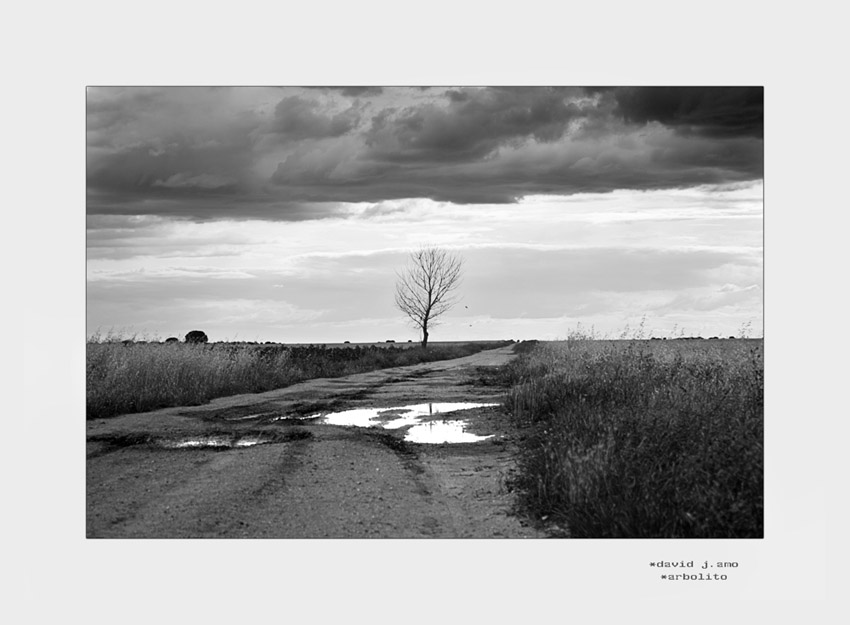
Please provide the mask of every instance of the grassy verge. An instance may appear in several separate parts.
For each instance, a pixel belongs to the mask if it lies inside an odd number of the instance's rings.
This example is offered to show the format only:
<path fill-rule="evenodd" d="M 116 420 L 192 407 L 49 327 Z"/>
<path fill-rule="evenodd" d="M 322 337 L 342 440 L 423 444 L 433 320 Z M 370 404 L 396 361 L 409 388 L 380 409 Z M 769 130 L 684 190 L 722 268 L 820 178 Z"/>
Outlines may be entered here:
<path fill-rule="evenodd" d="M 242 393 L 267 391 L 317 377 L 334 377 L 372 370 L 461 357 L 508 343 L 475 343 L 432 346 L 424 350 L 420 347 L 359 346 L 342 348 L 328 348 L 321 346 L 290 347 L 279 345 L 148 343 L 131 343 L 90 341 L 87 345 L 87 419 L 100 418 L 173 406 L 202 404 L 213 398 Z"/>
<path fill-rule="evenodd" d="M 512 386 L 506 404 L 517 425 L 523 430 L 518 473 L 512 481 L 526 512 L 534 518 L 543 518 L 567 528 L 572 537 L 651 537 L 726 538 L 763 536 L 763 340 L 679 341 L 595 341 L 578 339 L 517 349 L 519 355 L 504 372 Z"/>

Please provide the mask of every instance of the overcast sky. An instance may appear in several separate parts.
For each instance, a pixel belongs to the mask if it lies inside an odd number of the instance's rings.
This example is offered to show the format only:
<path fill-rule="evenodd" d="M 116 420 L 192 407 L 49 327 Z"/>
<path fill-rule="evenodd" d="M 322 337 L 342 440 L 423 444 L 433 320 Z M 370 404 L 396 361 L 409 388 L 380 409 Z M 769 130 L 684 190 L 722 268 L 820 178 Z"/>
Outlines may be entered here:
<path fill-rule="evenodd" d="M 762 335 L 763 203 L 763 92 L 761 88 L 480 88 L 289 88 L 101 88 L 87 89 L 87 333 L 118 332 L 161 339 L 203 329 L 212 340 L 311 342 L 416 340 L 419 336 L 393 304 L 394 277 L 410 250 L 424 243 L 444 246 L 461 254 L 467 263 L 458 304 L 431 333 L 431 340 L 561 338 L 579 326 L 613 337 L 644 319 L 652 335 L 736 336 L 747 323 L 753 336 Z"/>

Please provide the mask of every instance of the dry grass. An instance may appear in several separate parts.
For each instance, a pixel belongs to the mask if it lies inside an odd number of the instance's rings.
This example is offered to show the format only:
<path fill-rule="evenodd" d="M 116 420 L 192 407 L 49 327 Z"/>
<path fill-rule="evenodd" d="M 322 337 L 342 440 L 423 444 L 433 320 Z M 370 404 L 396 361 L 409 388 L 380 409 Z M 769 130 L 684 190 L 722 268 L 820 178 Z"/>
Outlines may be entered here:
<path fill-rule="evenodd" d="M 513 385 L 505 403 L 525 435 L 519 462 L 520 471 L 513 481 L 527 513 L 561 523 L 573 537 L 763 537 L 763 340 L 648 341 L 644 340 L 598 341 L 575 337 L 565 342 L 538 344 L 515 360 L 506 372 Z"/>
<path fill-rule="evenodd" d="M 95 337 L 87 343 L 87 419 L 100 418 L 173 406 L 202 404 L 213 398 L 242 393 L 262 392 L 319 377 L 334 377 L 378 369 L 460 357 L 505 344 L 484 342 L 449 345 L 435 345 L 426 350 L 416 346 L 348 346 L 342 347 L 265 345 L 220 343 L 215 344 L 143 343 L 102 340 Z"/>

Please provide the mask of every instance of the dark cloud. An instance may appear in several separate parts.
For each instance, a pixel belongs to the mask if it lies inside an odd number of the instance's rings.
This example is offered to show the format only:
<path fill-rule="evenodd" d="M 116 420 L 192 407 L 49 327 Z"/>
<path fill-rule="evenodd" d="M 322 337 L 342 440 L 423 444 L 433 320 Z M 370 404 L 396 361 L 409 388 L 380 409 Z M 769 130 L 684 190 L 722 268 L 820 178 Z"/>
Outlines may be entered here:
<path fill-rule="evenodd" d="M 272 132 L 281 134 L 285 139 L 294 140 L 338 137 L 351 131 L 357 124 L 359 120 L 357 109 L 353 106 L 338 114 L 328 115 L 322 113 L 318 102 L 295 96 L 291 96 L 283 99 L 277 104 L 271 128 Z"/>
<path fill-rule="evenodd" d="M 194 174 L 186 172 L 182 172 L 174 175 L 165 180 L 159 179 L 154 182 L 154 186 L 160 186 L 165 188 L 178 189 L 201 189 L 210 190 L 233 189 L 234 182 L 230 179 L 226 177 L 218 175 L 202 173 L 203 174 Z"/>
<path fill-rule="evenodd" d="M 383 87 L 373 86 L 351 86 L 347 87 L 341 87 L 340 91 L 343 95 L 351 97 L 370 96 L 380 95 L 383 91 Z"/>
<path fill-rule="evenodd" d="M 192 196 L 203 197 L 234 193 L 239 189 L 238 179 L 249 164 L 239 158 L 239 150 L 215 150 L 211 151 L 189 147 L 178 143 L 168 143 L 164 152 L 158 152 L 159 147 L 143 144 L 109 154 L 109 158 L 91 159 L 87 174 L 87 186 L 91 191 L 112 192 L 117 200 L 155 199 L 161 197 L 187 198 Z"/>
<path fill-rule="evenodd" d="M 763 121 L 764 95 L 762 87 L 626 87 L 612 90 L 617 102 L 617 110 L 627 122 L 641 124 L 655 121 L 683 132 L 690 132 L 712 137 L 763 137 Z"/>
<path fill-rule="evenodd" d="M 97 212 L 106 207 L 98 201 L 108 196 L 110 205 L 150 202 L 169 198 L 183 201 L 204 200 L 221 196 L 232 197 L 247 190 L 254 163 L 252 134 L 259 125 L 260 119 L 246 112 L 231 114 L 217 110 L 213 103 L 222 96 L 213 90 L 180 88 L 173 91 L 165 89 L 154 92 L 147 90 L 98 90 L 87 98 L 87 160 L 86 175 L 91 209 Z"/>
<path fill-rule="evenodd" d="M 92 87 L 87 90 L 87 97 L 86 108 L 87 144 L 91 146 L 96 139 L 107 140 L 106 136 L 95 137 L 94 133 L 101 133 L 117 126 L 129 124 L 136 120 L 147 110 L 155 109 L 162 101 L 162 93 L 152 88 L 102 88 Z"/>
<path fill-rule="evenodd" d="M 592 115 L 595 110 L 590 106 L 583 107 L 567 99 L 578 90 L 543 87 L 502 87 L 487 89 L 452 89 L 445 92 L 446 102 L 425 104 L 387 111 L 373 117 L 371 127 L 365 136 L 371 158 L 396 162 L 435 162 L 480 160 L 505 143 L 532 140 L 549 143 L 562 137 L 570 120 Z"/>
<path fill-rule="evenodd" d="M 248 218 L 294 220 L 341 215 L 330 203 L 364 202 L 421 197 L 459 203 L 509 203 L 530 194 L 565 194 L 632 189 L 642 190 L 749 181 L 763 177 L 763 96 L 761 88 L 606 88 L 520 87 L 415 89 L 403 88 L 341 87 L 320 89 L 208 88 L 93 89 L 87 99 L 87 192 L 89 214 L 146 214 L 203 219 Z"/>
<path fill-rule="evenodd" d="M 619 189 L 645 190 L 748 181 L 761 178 L 763 174 L 762 142 L 751 138 L 739 138 L 720 141 L 706 137 L 682 137 L 660 127 L 641 138 L 624 136 L 604 140 L 588 139 L 549 144 L 533 144 L 506 151 L 490 159 L 425 163 L 409 162 L 400 159 L 372 160 L 356 148 L 295 152 L 279 165 L 272 179 L 293 200 L 308 202 L 323 199 L 330 201 L 370 201 L 416 197 L 459 203 L 511 203 L 526 195 L 607 192 Z"/>
<path fill-rule="evenodd" d="M 331 92 L 335 91 L 346 97 L 351 97 L 355 98 L 363 96 L 375 96 L 380 95 L 384 92 L 384 88 L 379 86 L 308 86 L 304 89 L 325 92 Z"/>
<path fill-rule="evenodd" d="M 197 191 L 187 192 L 181 197 L 169 188 L 160 194 L 146 193 L 130 197 L 125 193 L 89 193 L 87 197 L 87 210 L 89 215 L 120 216 L 147 215 L 199 221 L 218 220 L 246 220 L 253 219 L 275 221 L 300 221 L 333 218 L 347 215 L 346 209 L 337 202 L 318 197 L 310 202 L 278 199 L 261 194 L 201 194 Z"/>

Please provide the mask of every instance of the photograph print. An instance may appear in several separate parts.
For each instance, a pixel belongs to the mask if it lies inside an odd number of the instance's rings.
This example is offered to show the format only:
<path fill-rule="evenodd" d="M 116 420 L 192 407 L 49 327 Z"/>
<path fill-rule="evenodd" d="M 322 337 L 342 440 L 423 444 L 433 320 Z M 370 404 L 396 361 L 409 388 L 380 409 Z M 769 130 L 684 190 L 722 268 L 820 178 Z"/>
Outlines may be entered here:
<path fill-rule="evenodd" d="M 86 88 L 86 538 L 442 539 L 764 538 L 764 89 L 760 86 L 348 86 L 90 86 Z"/>

